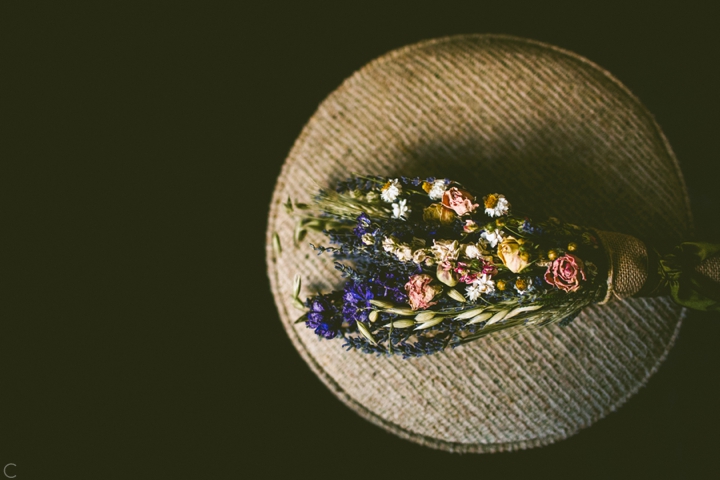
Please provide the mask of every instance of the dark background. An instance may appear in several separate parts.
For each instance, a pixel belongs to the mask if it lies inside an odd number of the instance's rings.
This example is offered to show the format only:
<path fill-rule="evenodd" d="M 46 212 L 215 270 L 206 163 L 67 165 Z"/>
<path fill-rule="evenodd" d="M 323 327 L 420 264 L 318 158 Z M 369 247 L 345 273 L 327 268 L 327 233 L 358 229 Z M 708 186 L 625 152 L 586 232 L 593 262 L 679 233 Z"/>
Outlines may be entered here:
<path fill-rule="evenodd" d="M 536 39 L 576 52 L 611 72 L 642 100 L 661 125 L 680 161 L 692 203 L 698 237 L 720 242 L 718 154 L 720 57 L 717 14 L 696 7 L 625 4 L 578 8 L 574 3 L 533 6 L 512 2 L 405 4 L 263 2 L 249 6 L 238 2 L 230 6 L 128 5 L 43 6 L 25 3 L 22 11 L 3 6 L 1 89 L 3 197 L 3 308 L 0 332 L 0 464 L 15 463 L 16 478 L 268 478 L 272 475 L 325 478 L 717 478 L 720 473 L 719 316 L 690 312 L 674 349 L 650 383 L 614 413 L 571 438 L 547 447 L 514 453 L 462 456 L 431 450 L 397 438 L 361 419 L 331 395 L 296 353 L 278 320 L 265 271 L 264 248 L 267 213 L 274 181 L 291 146 L 317 105 L 355 70 L 389 50 L 430 38 L 463 33 L 501 33 Z"/>

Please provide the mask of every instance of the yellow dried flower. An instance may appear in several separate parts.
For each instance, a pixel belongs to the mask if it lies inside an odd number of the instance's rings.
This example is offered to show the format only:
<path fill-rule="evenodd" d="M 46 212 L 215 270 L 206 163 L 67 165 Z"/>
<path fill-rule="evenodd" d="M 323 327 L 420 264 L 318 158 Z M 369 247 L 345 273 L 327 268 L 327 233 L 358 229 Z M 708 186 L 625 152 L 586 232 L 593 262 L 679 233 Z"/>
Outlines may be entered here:
<path fill-rule="evenodd" d="M 509 236 L 502 241 L 498 247 L 497 254 L 505 266 L 514 273 L 517 273 L 523 270 L 528 264 L 529 257 L 527 254 L 523 255 L 524 252 L 520 252 L 520 248 L 516 238 Z"/>
<path fill-rule="evenodd" d="M 496 194 L 490 194 L 484 197 L 483 196 L 484 205 L 486 209 L 494 209 L 498 202 L 499 198 L 500 197 Z"/>
<path fill-rule="evenodd" d="M 443 225 L 449 225 L 454 221 L 456 214 L 451 210 L 438 203 L 434 203 L 423 210 L 423 220 L 427 222 L 438 222 Z"/>

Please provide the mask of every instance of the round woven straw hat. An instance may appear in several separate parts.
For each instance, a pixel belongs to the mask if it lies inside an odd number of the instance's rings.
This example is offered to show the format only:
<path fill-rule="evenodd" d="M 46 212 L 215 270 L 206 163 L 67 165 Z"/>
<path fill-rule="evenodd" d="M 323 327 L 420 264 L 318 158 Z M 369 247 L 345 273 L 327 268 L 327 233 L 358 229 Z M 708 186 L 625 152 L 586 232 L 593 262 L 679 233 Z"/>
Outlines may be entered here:
<path fill-rule="evenodd" d="M 641 104 L 618 80 L 588 60 L 566 51 L 537 42 L 497 35 L 468 35 L 431 40 L 391 52 L 361 68 L 324 101 L 302 131 L 286 161 L 277 182 L 269 214 L 267 264 L 272 291 L 285 329 L 301 356 L 333 393 L 359 415 L 399 436 L 435 448 L 457 452 L 489 452 L 520 449 L 548 444 L 576 433 L 622 405 L 657 370 L 676 338 L 684 311 L 666 298 L 629 298 L 587 308 L 568 327 L 552 326 L 501 341 L 488 337 L 453 350 L 421 358 L 381 357 L 343 350 L 341 340 L 322 340 L 303 324 L 293 324 L 302 313 L 291 306 L 293 276 L 298 273 L 304 279 L 302 298 L 318 291 L 327 292 L 343 284 L 330 255 L 316 255 L 307 243 L 323 244 L 323 235 L 311 236 L 298 246 L 293 246 L 294 221 L 281 205 L 289 198 L 307 202 L 319 187 L 327 187 L 353 173 L 449 177 L 478 192 L 502 192 L 516 207 L 538 219 L 555 216 L 569 222 L 659 241 L 662 246 L 680 242 L 691 227 L 689 204 L 677 161 L 657 123 Z M 274 233 L 280 237 L 281 253 L 272 248 Z"/>

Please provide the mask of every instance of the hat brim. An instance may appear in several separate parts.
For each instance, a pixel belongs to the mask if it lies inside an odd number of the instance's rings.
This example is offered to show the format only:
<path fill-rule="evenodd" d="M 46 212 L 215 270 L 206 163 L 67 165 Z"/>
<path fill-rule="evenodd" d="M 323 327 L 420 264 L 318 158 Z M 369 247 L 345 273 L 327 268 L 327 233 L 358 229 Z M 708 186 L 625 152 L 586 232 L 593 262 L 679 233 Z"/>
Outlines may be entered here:
<path fill-rule="evenodd" d="M 416 359 L 382 358 L 343 350 L 340 340 L 321 340 L 302 324 L 293 324 L 300 314 L 290 301 L 294 274 L 304 277 L 303 295 L 333 290 L 342 282 L 329 255 L 316 256 L 306 242 L 323 243 L 322 236 L 311 237 L 298 247 L 292 247 L 294 222 L 281 205 L 289 198 L 308 202 L 314 191 L 354 173 L 449 177 L 481 193 L 502 192 L 516 208 L 538 219 L 552 215 L 573 223 L 626 233 L 665 246 L 681 241 L 692 226 L 689 203 L 677 160 L 656 122 L 636 98 L 613 76 L 582 57 L 538 42 L 498 35 L 464 35 L 428 41 L 393 51 L 357 71 L 322 103 L 295 143 L 278 178 L 270 210 L 267 237 L 267 263 L 271 287 L 284 327 L 301 356 L 334 394 L 363 417 L 404 438 L 436 448 L 458 452 L 491 452 L 540 446 L 566 438 L 618 408 L 643 385 L 658 368 L 677 337 L 684 311 L 665 298 L 630 299 L 588 308 L 568 327 L 552 326 L 500 341 L 489 337 L 441 354 Z M 284 248 L 279 256 L 271 246 L 275 232 Z"/>

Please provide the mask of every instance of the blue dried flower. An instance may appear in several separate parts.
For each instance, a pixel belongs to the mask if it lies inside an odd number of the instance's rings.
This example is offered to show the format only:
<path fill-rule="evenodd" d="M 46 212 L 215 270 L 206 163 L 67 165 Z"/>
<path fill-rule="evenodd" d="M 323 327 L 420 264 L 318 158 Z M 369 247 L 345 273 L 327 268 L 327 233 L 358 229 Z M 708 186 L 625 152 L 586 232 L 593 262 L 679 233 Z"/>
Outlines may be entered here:
<path fill-rule="evenodd" d="M 369 285 L 362 282 L 351 281 L 346 282 L 343 294 L 343 316 L 344 320 L 351 324 L 360 321 L 367 322 L 370 311 L 370 305 L 369 301 L 373 299 L 374 295 Z"/>
<path fill-rule="evenodd" d="M 544 233 L 544 229 L 541 227 L 532 225 L 529 220 L 525 220 L 521 226 L 519 227 L 522 231 L 532 235 L 540 235 Z"/>
<path fill-rule="evenodd" d="M 367 233 L 369 233 L 368 228 L 371 224 L 371 219 L 367 214 L 363 212 L 357 218 L 357 226 L 353 230 L 353 232 L 356 236 L 361 237 Z"/>
<path fill-rule="evenodd" d="M 402 276 L 398 274 L 387 271 L 381 273 L 373 279 L 374 289 L 378 297 L 383 298 L 388 298 L 395 302 L 404 304 L 408 302 L 408 297 L 404 290 L 404 286 L 410 276 Z"/>
<path fill-rule="evenodd" d="M 308 328 L 313 328 L 316 334 L 324 337 L 328 339 L 333 339 L 339 333 L 342 321 L 338 314 L 338 310 L 332 302 L 330 295 L 320 295 L 308 300 L 309 311 L 307 315 L 307 320 L 306 324 Z"/>

